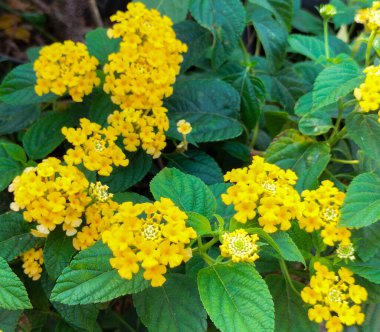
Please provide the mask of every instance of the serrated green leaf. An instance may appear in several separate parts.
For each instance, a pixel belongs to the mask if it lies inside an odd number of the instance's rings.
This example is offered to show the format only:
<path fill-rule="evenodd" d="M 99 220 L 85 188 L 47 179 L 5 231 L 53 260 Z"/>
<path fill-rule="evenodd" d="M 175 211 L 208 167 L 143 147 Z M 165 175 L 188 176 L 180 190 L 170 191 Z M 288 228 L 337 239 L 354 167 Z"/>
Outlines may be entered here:
<path fill-rule="evenodd" d="M 290 45 L 290 51 L 292 52 L 301 54 L 313 60 L 316 60 L 321 57 L 325 55 L 325 51 L 324 42 L 315 36 L 309 36 L 305 35 L 293 34 L 288 37 L 288 42 Z M 329 46 L 331 55 L 334 54 Z"/>
<path fill-rule="evenodd" d="M 190 139 L 200 143 L 205 142 L 219 141 L 236 137 L 240 135 L 242 131 L 242 127 L 239 121 L 240 98 L 238 92 L 228 84 L 222 81 L 216 79 L 210 80 L 184 80 L 177 82 L 174 88 L 174 94 L 165 102 L 166 106 L 169 110 L 170 127 L 168 135 L 180 140 L 181 136 L 176 130 L 176 124 L 179 120 L 184 119 L 192 124 L 193 131 L 188 135 Z"/>
<path fill-rule="evenodd" d="M 330 158 L 330 150 L 328 144 L 311 141 L 302 136 L 295 131 L 289 130 L 283 136 L 279 138 L 271 144 L 264 154 L 267 162 L 275 164 L 284 169 L 292 169 L 298 176 L 298 180 L 295 188 L 299 191 L 312 188 L 317 185 L 319 176 L 321 175 L 329 162 Z"/>
<path fill-rule="evenodd" d="M 11 310 L 27 309 L 32 307 L 26 289 L 21 281 L 11 269 L 8 264 L 4 258 L 0 257 L 0 308 L 4 309 Z"/>
<path fill-rule="evenodd" d="M 82 251 L 74 257 L 69 266 L 64 269 L 55 286 L 52 292 L 51 299 L 53 301 L 71 305 L 98 303 L 105 302 L 127 294 L 135 293 L 143 290 L 148 287 L 149 283 L 143 279 L 141 272 L 134 276 L 132 280 L 123 279 L 119 276 L 118 272 L 111 267 L 109 260 L 113 257 L 111 251 L 106 245 L 99 241 L 94 245 L 87 249 Z"/>
<path fill-rule="evenodd" d="M 204 306 L 215 326 L 223 332 L 236 331 L 245 331 L 266 332 L 274 330 L 274 310 L 272 298 L 266 284 L 259 274 L 251 264 L 214 265 L 198 271 L 198 285 L 200 296 Z"/>
<path fill-rule="evenodd" d="M 56 280 L 59 276 L 65 267 L 69 265 L 71 259 L 75 252 L 72 242 L 73 241 L 72 237 L 68 237 L 62 230 L 61 228 L 58 228 L 49 234 L 45 244 L 43 252 L 44 262 L 45 267 L 48 274 L 51 279 Z"/>
<path fill-rule="evenodd" d="M 183 55 L 184 59 L 181 65 L 181 73 L 185 72 L 189 68 L 197 63 L 205 54 L 207 50 L 211 45 L 212 37 L 211 33 L 206 29 L 205 29 L 195 22 L 189 21 L 184 21 L 173 26 L 173 28 L 176 33 L 176 37 L 187 45 L 188 51 Z"/>
<path fill-rule="evenodd" d="M 33 236 L 30 232 L 31 229 L 29 225 L 23 218 L 22 214 L 13 212 L 9 212 L 0 216 L 0 256 L 8 261 L 12 260 L 24 252 L 34 247 L 39 241 L 39 239 Z"/>
<path fill-rule="evenodd" d="M 169 159 L 168 167 L 174 167 L 180 170 L 185 173 L 193 175 L 199 177 L 202 181 L 208 185 L 224 181 L 223 180 L 223 175 L 221 170 L 219 166 L 213 158 L 207 154 L 200 150 L 198 151 L 190 150 L 184 154 L 176 155 L 167 159 Z"/>
<path fill-rule="evenodd" d="M 107 33 L 107 29 L 103 28 L 98 28 L 88 32 L 85 36 L 86 44 L 88 48 L 90 54 L 96 57 L 99 61 L 102 66 L 108 62 L 108 57 L 111 53 L 115 53 L 119 51 L 120 39 L 117 38 L 113 39 L 108 38 Z"/>
<path fill-rule="evenodd" d="M 0 329 L 4 332 L 12 332 L 16 331 L 16 327 L 22 312 L 21 310 L 8 310 L 0 309 Z"/>
<path fill-rule="evenodd" d="M 17 175 L 21 174 L 24 167 L 22 166 L 24 165 L 19 162 L 14 160 L 6 157 L 0 157 L 0 175 L 1 173 L 0 182 L 0 191 L 1 191 L 7 187 Z"/>
<path fill-rule="evenodd" d="M 155 199 L 158 200 L 162 197 L 170 198 L 180 209 L 186 212 L 196 212 L 210 219 L 215 212 L 216 206 L 216 202 L 209 188 L 197 177 L 183 173 L 175 168 L 165 168 L 153 178 L 150 184 L 150 189 Z"/>
<path fill-rule="evenodd" d="M 206 1 L 200 0 L 190 0 L 190 11 L 192 15 L 199 24 L 209 30 L 213 35 L 214 39 L 212 57 L 213 63 L 215 67 L 219 67 L 234 50 L 245 27 L 245 10 L 240 0 L 210 0 Z"/>
<path fill-rule="evenodd" d="M 4 135 L 13 133 L 25 128 L 38 118 L 40 114 L 40 108 L 36 105 L 30 105 L 14 106 L 0 103 L 0 135 Z"/>
<path fill-rule="evenodd" d="M 364 173 L 354 178 L 348 188 L 343 205 L 341 210 L 342 214 L 340 222 L 340 226 L 353 227 L 362 227 L 370 225 L 380 220 L 380 178 L 374 174 L 368 173 Z"/>
<path fill-rule="evenodd" d="M 67 126 L 69 127 L 75 125 L 75 120 L 73 116 L 69 111 L 65 112 L 50 112 L 42 117 L 27 130 L 23 138 L 23 145 L 26 152 L 31 159 L 41 159 L 45 157 L 56 148 L 64 141 L 64 137 L 61 131 L 62 127 Z"/>
<path fill-rule="evenodd" d="M 126 153 L 129 162 L 128 166 L 124 167 L 114 167 L 112 172 L 110 176 L 106 177 L 101 176 L 100 181 L 104 184 L 108 185 L 111 192 L 122 192 L 126 190 L 143 179 L 150 169 L 152 164 L 152 157 L 148 155 L 141 149 L 134 153 Z"/>
<path fill-rule="evenodd" d="M 155 288 L 151 287 L 138 294 L 133 295 L 133 300 L 138 314 L 141 320 L 147 327 L 148 331 L 161 332 L 176 332 L 189 331 L 187 332 L 205 331 L 207 326 L 207 316 L 199 297 L 196 282 L 189 277 L 181 274 L 173 273 L 166 276 L 167 280 L 162 287 Z"/>
<path fill-rule="evenodd" d="M 211 227 L 210 222 L 207 218 L 200 214 L 195 212 L 189 212 L 188 215 L 187 225 L 191 227 L 195 230 L 198 235 L 198 236 L 206 234 L 210 234 L 212 231 Z"/>
<path fill-rule="evenodd" d="M 272 234 L 271 235 L 272 239 L 274 240 L 280 249 L 282 257 L 286 260 L 288 261 L 295 262 L 299 262 L 306 266 L 306 263 L 304 258 L 302 254 L 295 243 L 293 241 L 291 237 L 287 233 L 283 232 L 277 232 Z"/>
<path fill-rule="evenodd" d="M 367 154 L 376 161 L 380 163 L 380 145 L 378 144 L 378 140 L 380 136 L 380 126 L 378 122 L 378 116 L 374 114 L 367 114 L 356 112 L 352 112 L 347 116 L 346 123 L 348 136 Z"/>
<path fill-rule="evenodd" d="M 315 332 L 319 331 L 319 325 L 309 320 L 306 307 L 299 296 L 290 288 L 284 278 L 281 276 L 269 275 L 265 280 L 272 295 L 274 301 L 275 311 L 275 327 L 274 331 L 279 332 L 300 332 L 302 331 Z M 293 281 L 293 283 L 298 290 L 300 290 L 306 285 Z"/>
<path fill-rule="evenodd" d="M 3 81 L 0 86 L 0 100 L 5 103 L 11 105 L 27 105 L 39 103 L 44 102 L 52 101 L 57 97 L 51 93 L 45 95 L 39 96 L 35 93 L 34 88 L 36 81 L 36 76 L 32 64 L 27 64 L 19 65 L 6 75 Z"/>
<path fill-rule="evenodd" d="M 174 0 L 134 0 L 134 2 L 141 2 L 145 4 L 149 9 L 153 8 L 158 10 L 161 14 L 169 17 L 173 22 L 173 23 L 177 23 L 183 21 L 186 17 L 189 7 L 189 0 L 184 0 L 180 1 Z"/>
<path fill-rule="evenodd" d="M 313 109 L 315 110 L 322 107 L 336 102 L 339 98 L 344 97 L 360 85 L 363 80 L 363 75 L 357 64 L 353 62 L 343 62 L 341 63 L 332 65 L 324 69 L 318 76 L 314 84 L 313 91 Z"/>

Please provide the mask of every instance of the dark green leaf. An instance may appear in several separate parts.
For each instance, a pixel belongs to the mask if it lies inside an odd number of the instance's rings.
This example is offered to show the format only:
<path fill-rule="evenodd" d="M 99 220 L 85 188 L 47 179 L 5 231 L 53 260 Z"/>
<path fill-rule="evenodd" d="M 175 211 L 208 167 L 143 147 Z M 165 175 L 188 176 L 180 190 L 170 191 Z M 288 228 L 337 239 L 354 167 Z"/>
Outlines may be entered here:
<path fill-rule="evenodd" d="M 108 57 L 111 53 L 115 53 L 119 51 L 120 39 L 112 39 L 108 38 L 107 33 L 107 29 L 103 28 L 98 28 L 87 33 L 85 37 L 87 46 L 90 54 L 96 57 L 99 61 L 102 66 L 108 61 Z"/>
<path fill-rule="evenodd" d="M 38 105 L 32 105 L 14 106 L 0 103 L 0 135 L 4 135 L 13 133 L 25 128 L 38 118 L 40 114 L 40 110 Z"/>
<path fill-rule="evenodd" d="M 19 162 L 9 158 L 4 157 L 0 157 L 0 175 L 1 173 L 0 182 L 0 191 L 1 191 L 7 187 L 12 181 L 15 177 L 21 173 L 22 173 L 23 168 L 23 164 Z"/>
<path fill-rule="evenodd" d="M 18 310 L 6 310 L 0 309 L 0 329 L 4 332 L 12 332 L 16 331 L 16 327 L 20 317 L 22 311 Z"/>
<path fill-rule="evenodd" d="M 177 23 L 183 21 L 186 17 L 188 11 L 189 5 L 189 0 L 184 0 L 180 1 L 174 0 L 134 0 L 134 2 L 141 2 L 145 4 L 149 9 L 154 8 L 158 10 L 161 14 L 169 17 L 173 22 L 173 23 Z"/>
<path fill-rule="evenodd" d="M 108 116 L 114 112 L 118 108 L 112 102 L 109 95 L 107 95 L 103 90 L 97 89 L 92 92 L 91 97 L 88 101 L 89 119 L 92 121 L 104 126 L 107 124 L 107 120 Z"/>

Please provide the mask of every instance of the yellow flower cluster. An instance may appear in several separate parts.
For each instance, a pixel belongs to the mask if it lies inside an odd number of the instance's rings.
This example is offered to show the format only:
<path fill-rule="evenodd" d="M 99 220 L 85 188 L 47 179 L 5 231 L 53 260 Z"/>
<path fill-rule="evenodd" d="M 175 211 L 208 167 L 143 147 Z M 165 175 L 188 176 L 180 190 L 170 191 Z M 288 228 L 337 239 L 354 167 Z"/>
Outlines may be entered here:
<path fill-rule="evenodd" d="M 117 136 L 118 132 L 112 127 L 103 128 L 96 123 L 91 122 L 85 118 L 80 119 L 80 128 L 72 128 L 62 127 L 62 133 L 70 143 L 74 145 L 74 149 L 68 149 L 64 159 L 68 165 L 77 165 L 82 163 L 89 171 L 97 171 L 100 175 L 109 176 L 112 171 L 112 165 L 119 166 L 127 166 L 129 161 L 121 150 L 116 144 Z"/>
<path fill-rule="evenodd" d="M 354 95 L 359 102 L 359 106 L 363 112 L 369 112 L 378 110 L 380 107 L 380 66 L 370 66 L 365 68 L 364 72 L 366 75 L 364 83 L 361 84 L 360 87 L 354 90 Z M 380 117 L 380 110 L 378 113 L 379 117 Z M 380 118 L 378 120 L 380 123 Z"/>
<path fill-rule="evenodd" d="M 293 186 L 296 182 L 297 178 L 296 174 L 290 170 L 284 170 L 273 164 L 266 163 L 262 157 L 255 156 L 251 165 L 247 167 L 236 169 L 226 173 L 224 177 L 225 181 L 229 181 L 236 184 L 228 188 L 226 193 L 221 196 L 224 203 L 228 205 L 233 204 L 236 212 L 234 218 L 238 221 L 244 223 L 255 218 L 258 213 L 258 221 L 265 231 L 269 233 L 277 232 L 278 228 L 282 230 L 288 230 L 291 226 L 290 221 L 298 216 L 300 201 L 299 195 Z"/>
<path fill-rule="evenodd" d="M 168 130 L 169 126 L 169 121 L 166 114 L 167 113 L 167 109 L 163 107 L 155 107 L 149 110 L 137 110 L 132 108 L 128 108 L 122 111 L 116 111 L 108 117 L 108 122 L 118 135 L 123 136 L 123 143 L 126 150 L 131 152 L 136 151 L 140 145 L 143 149 L 154 158 L 158 158 L 166 145 L 166 138 L 164 132 Z"/>
<path fill-rule="evenodd" d="M 357 13 L 355 17 L 355 21 L 358 23 L 363 24 L 368 30 L 373 31 L 379 31 L 380 27 L 380 1 L 375 1 L 372 3 L 372 7 L 368 8 L 360 9 Z"/>
<path fill-rule="evenodd" d="M 348 269 L 343 267 L 338 270 L 338 275 L 317 261 L 314 265 L 316 273 L 310 280 L 310 285 L 304 288 L 301 293 L 303 301 L 313 306 L 308 311 L 309 320 L 319 323 L 326 320 L 326 327 L 328 332 L 338 332 L 343 330 L 343 324 L 350 326 L 356 324 L 360 325 L 363 323 L 365 316 L 361 311 L 360 304 L 367 300 L 367 291 L 362 287 L 355 284 L 355 279 L 352 277 L 353 273 Z"/>
<path fill-rule="evenodd" d="M 35 87 L 36 94 L 41 95 L 51 92 L 57 95 L 61 96 L 68 91 L 73 100 L 77 102 L 81 102 L 84 96 L 90 94 L 95 86 L 100 85 L 100 80 L 97 76 L 96 69 L 99 63 L 97 59 L 89 54 L 88 50 L 85 44 L 78 42 L 66 41 L 63 43 L 54 43 L 41 49 L 38 59 L 34 63 L 33 67 L 37 77 L 37 81 Z"/>
<path fill-rule="evenodd" d="M 187 215 L 183 212 L 168 198 L 161 198 L 161 200 L 153 203 L 144 203 L 135 205 L 130 202 L 126 202 L 121 204 L 114 218 L 114 223 L 109 230 L 104 231 L 102 235 L 103 242 L 107 244 L 112 251 L 114 257 L 110 260 L 111 266 L 118 270 L 120 276 L 126 279 L 131 279 L 142 267 L 144 270 L 143 277 L 147 280 L 151 280 L 151 286 L 156 287 L 161 286 L 166 280 L 164 276 L 167 270 L 167 266 L 173 268 L 189 260 L 192 256 L 192 252 L 190 248 L 185 248 L 186 244 L 190 243 L 191 239 L 196 238 L 196 234 L 192 227 L 186 227 L 186 223 Z"/>
<path fill-rule="evenodd" d="M 345 194 L 337 189 L 331 181 L 325 179 L 317 190 L 304 190 L 301 195 L 303 198 L 300 208 L 302 212 L 298 219 L 300 227 L 308 232 L 311 232 L 322 229 L 321 235 L 325 244 L 332 246 L 337 242 L 339 242 L 343 245 L 349 245 L 351 233 L 346 227 L 337 227 L 341 216 L 340 209 L 344 201 Z"/>
<path fill-rule="evenodd" d="M 62 165 L 59 159 L 52 157 L 44 160 L 35 167 L 26 168 L 20 176 L 17 176 L 9 187 L 9 191 L 14 192 L 14 201 L 11 205 L 11 209 L 17 211 L 22 209 L 25 220 L 29 222 L 37 222 L 35 235 L 45 236 L 55 229 L 57 225 L 62 224 L 63 229 L 69 237 L 77 232 L 76 228 L 82 223 L 81 217 L 87 205 L 91 202 L 91 198 L 87 194 L 89 183 L 84 174 L 75 167 L 71 166 Z"/>
<path fill-rule="evenodd" d="M 43 251 L 40 247 L 40 249 L 36 249 L 32 248 L 26 252 L 21 255 L 21 258 L 23 262 L 22 266 L 25 274 L 35 281 L 40 279 L 41 277 L 42 269 L 41 265 L 42 265 L 44 261 L 43 258 Z"/>
<path fill-rule="evenodd" d="M 83 250 L 91 246 L 96 242 L 101 239 L 103 232 L 111 227 L 114 219 L 114 215 L 118 208 L 118 203 L 114 202 L 110 197 L 105 201 L 100 201 L 88 207 L 85 212 L 86 225 L 76 234 L 73 240 L 73 245 L 75 249 L 79 250 Z"/>
<path fill-rule="evenodd" d="M 258 245 L 256 243 L 259 239 L 258 234 L 253 234 L 251 235 L 241 228 L 230 233 L 223 234 L 222 239 L 222 245 L 220 245 L 221 255 L 224 257 L 231 257 L 233 262 L 253 262 L 259 258 L 257 253 L 258 249 Z"/>
<path fill-rule="evenodd" d="M 119 11 L 111 17 L 111 22 L 117 22 L 107 31 L 110 38 L 122 38 L 119 52 L 111 54 L 108 59 L 108 63 L 103 67 L 106 75 L 103 88 L 105 92 L 111 94 L 112 101 L 123 109 L 129 108 L 146 109 L 161 106 L 163 98 L 170 96 L 173 92 L 172 86 L 180 69 L 180 64 L 184 58 L 180 54 L 187 51 L 187 46 L 177 39 L 170 18 L 163 16 L 156 10 L 148 10 L 143 3 L 131 3 L 127 5 L 128 11 L 124 12 Z"/>

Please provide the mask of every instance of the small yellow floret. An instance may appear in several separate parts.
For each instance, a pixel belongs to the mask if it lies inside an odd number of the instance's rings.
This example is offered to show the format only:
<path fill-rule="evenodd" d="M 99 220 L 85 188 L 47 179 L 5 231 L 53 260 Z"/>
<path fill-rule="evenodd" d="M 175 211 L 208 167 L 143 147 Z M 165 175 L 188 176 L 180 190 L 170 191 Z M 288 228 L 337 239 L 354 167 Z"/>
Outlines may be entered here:
<path fill-rule="evenodd" d="M 189 134 L 192 130 L 192 127 L 190 123 L 183 119 L 177 122 L 177 131 L 181 134 L 185 135 Z"/>
<path fill-rule="evenodd" d="M 21 255 L 21 258 L 23 262 L 22 266 L 24 270 L 24 273 L 30 278 L 35 281 L 40 279 L 41 277 L 42 269 L 41 265 L 42 265 L 44 261 L 43 256 L 43 251 L 40 247 L 40 249 L 36 249 L 32 248 L 26 252 Z"/>

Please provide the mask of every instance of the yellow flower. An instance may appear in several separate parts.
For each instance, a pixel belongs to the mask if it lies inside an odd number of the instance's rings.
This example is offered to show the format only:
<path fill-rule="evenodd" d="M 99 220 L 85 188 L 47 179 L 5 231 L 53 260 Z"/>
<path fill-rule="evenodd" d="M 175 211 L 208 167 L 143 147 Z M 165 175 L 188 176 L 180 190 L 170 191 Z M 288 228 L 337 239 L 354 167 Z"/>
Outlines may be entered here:
<path fill-rule="evenodd" d="M 351 242 L 350 241 L 351 233 L 349 229 L 344 227 L 338 227 L 339 222 L 341 215 L 340 209 L 343 203 L 345 194 L 337 189 L 331 181 L 325 179 L 317 190 L 306 190 L 301 193 L 303 200 L 300 206 L 300 211 L 302 211 L 298 217 L 298 220 L 300 227 L 310 233 L 316 230 L 321 230 L 321 235 L 323 239 L 323 242 L 330 246 L 334 246 L 335 243 L 339 243 L 343 246 L 350 246 Z"/>
<path fill-rule="evenodd" d="M 24 270 L 24 273 L 30 278 L 35 281 L 40 279 L 41 277 L 42 269 L 41 265 L 42 265 L 44 261 L 43 258 L 43 251 L 40 247 L 40 249 L 36 249 L 32 248 L 26 252 L 21 255 L 21 258 L 23 262 L 22 266 Z"/>
<path fill-rule="evenodd" d="M 190 240 L 196 238 L 196 232 L 190 227 L 186 227 L 186 223 L 187 215 L 178 208 L 174 204 L 170 199 L 164 198 L 153 203 L 132 204 L 131 202 L 125 202 L 118 206 L 114 215 L 111 219 L 110 227 L 102 233 L 102 241 L 107 244 L 112 251 L 114 256 L 110 261 L 111 266 L 118 270 L 120 276 L 126 279 L 131 279 L 141 268 L 145 270 L 143 275 L 146 280 L 151 280 L 151 286 L 156 287 L 161 286 L 166 280 L 164 276 L 167 270 L 167 266 L 173 268 L 190 259 L 192 255 L 191 249 L 186 247 Z"/>
<path fill-rule="evenodd" d="M 257 253 L 258 249 L 258 245 L 255 243 L 259 240 L 257 234 L 249 235 L 246 231 L 242 229 L 238 229 L 230 233 L 223 234 L 222 246 L 220 245 L 221 254 L 225 257 L 231 257 L 233 262 L 253 262 L 259 258 Z"/>
<path fill-rule="evenodd" d="M 380 3 L 379 1 L 375 1 L 372 3 L 372 7 L 368 8 L 361 9 L 356 13 L 355 20 L 356 22 L 364 25 L 366 29 L 370 30 L 371 31 L 379 31 L 380 27 Z"/>
<path fill-rule="evenodd" d="M 156 9 L 148 10 L 143 3 L 129 3 L 127 12 L 118 11 L 115 15 L 111 16 L 111 21 L 115 22 L 112 28 L 108 30 L 108 37 L 113 38 L 122 38 L 119 52 L 111 54 L 108 59 L 108 63 L 103 67 L 106 75 L 103 88 L 105 92 L 111 94 L 112 101 L 120 106 L 123 110 L 127 108 L 146 109 L 162 106 L 163 99 L 170 96 L 173 92 L 172 86 L 180 69 L 180 64 L 184 58 L 180 54 L 187 51 L 187 46 L 177 39 L 170 18 L 161 15 Z"/>
<path fill-rule="evenodd" d="M 185 135 L 189 134 L 192 130 L 192 127 L 190 123 L 183 119 L 177 122 L 177 131 L 181 134 Z"/>
<path fill-rule="evenodd" d="M 35 88 L 36 94 L 41 95 L 51 92 L 60 96 L 68 92 L 74 101 L 81 102 L 84 96 L 90 94 L 95 86 L 100 85 L 100 80 L 97 76 L 96 69 L 99 63 L 97 59 L 90 55 L 85 44 L 79 42 L 75 43 L 71 41 L 66 41 L 63 43 L 54 43 L 51 45 L 43 47 L 40 51 L 39 57 L 34 63 L 33 67 L 37 77 L 37 82 Z"/>
<path fill-rule="evenodd" d="M 355 324 L 362 324 L 364 320 L 364 315 L 358 305 L 367 300 L 367 291 L 362 287 L 355 284 L 355 280 L 352 276 L 353 274 L 348 268 L 340 268 L 337 274 L 330 270 L 325 266 L 318 262 L 313 264 L 317 273 L 310 279 L 310 285 L 305 287 L 301 293 L 302 300 L 312 306 L 308 311 L 308 315 L 309 319 L 318 323 L 326 321 L 326 327 L 328 332 L 343 331 L 343 324 L 349 326 Z"/>
<path fill-rule="evenodd" d="M 236 212 L 234 218 L 238 221 L 244 223 L 254 218 L 258 214 L 258 221 L 265 231 L 269 233 L 277 232 L 278 228 L 282 230 L 288 230 L 291 226 L 290 220 L 296 218 L 299 213 L 300 198 L 294 187 L 297 177 L 293 171 L 289 170 L 284 170 L 275 165 L 264 162 L 263 157 L 255 156 L 251 166 L 233 170 L 225 174 L 224 179 L 235 184 L 227 189 L 226 193 L 221 195 L 223 202 L 228 205 L 233 204 Z"/>

